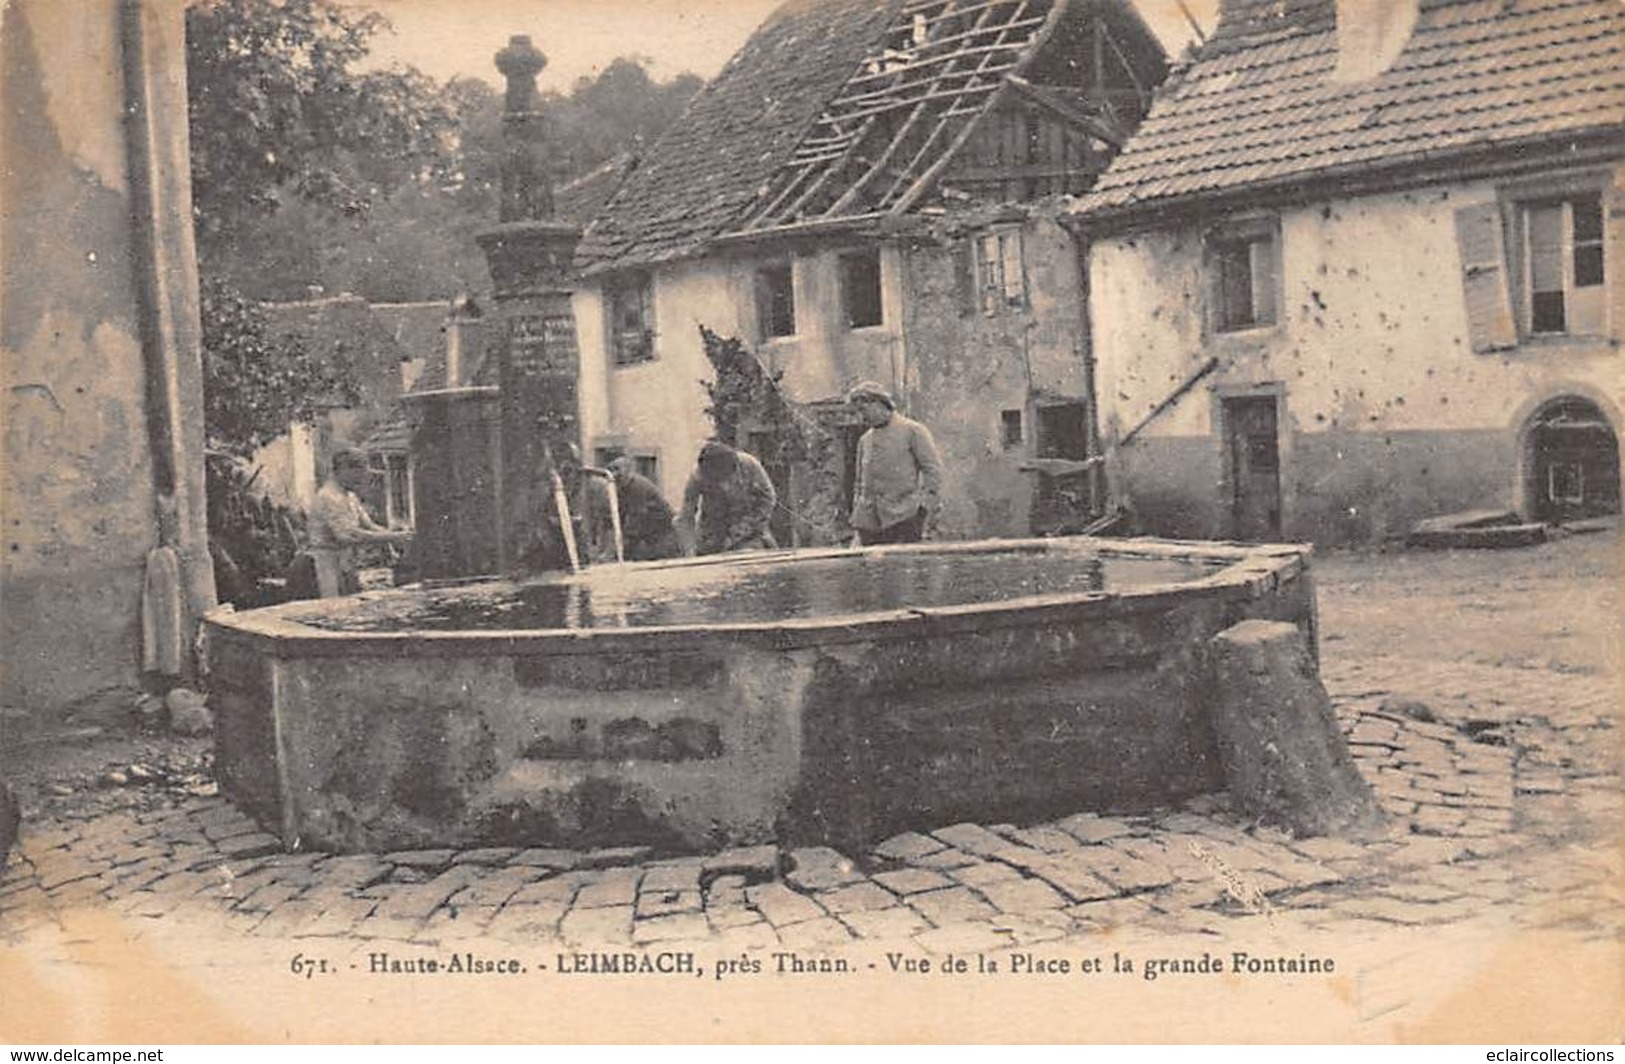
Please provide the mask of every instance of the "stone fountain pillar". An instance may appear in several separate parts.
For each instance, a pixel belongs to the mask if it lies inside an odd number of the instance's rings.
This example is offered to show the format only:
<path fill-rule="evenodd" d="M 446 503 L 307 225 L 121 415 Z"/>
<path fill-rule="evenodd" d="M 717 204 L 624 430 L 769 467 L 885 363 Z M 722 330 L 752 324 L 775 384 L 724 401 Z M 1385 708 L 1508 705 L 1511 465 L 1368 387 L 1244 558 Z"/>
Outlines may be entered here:
<path fill-rule="evenodd" d="M 506 80 L 500 223 L 478 237 L 493 279 L 496 307 L 489 351 L 499 360 L 501 421 L 500 521 L 504 560 L 510 566 L 518 561 L 552 508 L 549 455 L 558 455 L 579 440 L 578 380 L 580 363 L 569 281 L 571 262 L 581 230 L 555 218 L 535 78 L 547 61 L 526 36 L 514 36 L 494 60 Z"/>
<path fill-rule="evenodd" d="M 407 396 L 419 410 L 412 457 L 418 472 L 417 550 L 422 577 L 447 580 L 509 572 L 517 566 L 553 507 L 548 454 L 558 454 L 579 438 L 577 396 L 579 357 L 568 277 L 580 229 L 555 219 L 535 78 L 547 61 L 526 36 L 514 36 L 494 60 L 507 81 L 499 224 L 478 236 L 493 279 L 496 307 L 485 319 L 485 360 L 498 371 L 477 370 L 461 352 L 455 322 L 448 327 L 448 372 L 445 387 Z"/>

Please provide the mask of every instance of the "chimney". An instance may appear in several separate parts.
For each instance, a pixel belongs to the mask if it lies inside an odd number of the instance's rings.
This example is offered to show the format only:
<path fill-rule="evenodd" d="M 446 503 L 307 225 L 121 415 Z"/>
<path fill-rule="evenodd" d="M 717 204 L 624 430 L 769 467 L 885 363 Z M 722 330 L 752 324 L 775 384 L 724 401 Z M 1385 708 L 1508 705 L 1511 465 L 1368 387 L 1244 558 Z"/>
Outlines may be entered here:
<path fill-rule="evenodd" d="M 465 294 L 453 302 L 446 326 L 446 388 L 466 387 L 469 378 L 478 367 L 480 351 L 478 340 L 482 311 L 472 298 Z"/>
<path fill-rule="evenodd" d="M 1331 79 L 1345 83 L 1355 83 L 1375 78 L 1389 69 L 1405 48 L 1416 26 L 1419 12 L 1419 0 L 1336 0 L 1337 63 Z"/>

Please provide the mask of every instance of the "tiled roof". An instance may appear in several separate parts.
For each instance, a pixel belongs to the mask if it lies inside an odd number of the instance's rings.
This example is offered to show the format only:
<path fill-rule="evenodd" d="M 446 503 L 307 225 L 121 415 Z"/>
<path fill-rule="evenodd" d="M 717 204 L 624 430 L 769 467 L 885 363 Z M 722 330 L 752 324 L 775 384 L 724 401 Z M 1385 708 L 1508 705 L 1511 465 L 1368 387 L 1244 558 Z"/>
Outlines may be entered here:
<path fill-rule="evenodd" d="M 641 161 L 634 152 L 622 152 L 585 174 L 554 189 L 555 212 L 559 220 L 585 226 L 597 216 Z"/>
<path fill-rule="evenodd" d="M 864 0 L 791 0 L 765 23 L 715 79 L 692 100 L 682 116 L 626 180 L 606 211 L 588 230 L 578 250 L 578 264 L 590 270 L 624 263 L 661 261 L 689 254 L 734 218 L 793 149 L 815 117 L 883 36 L 896 4 Z"/>
<path fill-rule="evenodd" d="M 1334 9 L 1330 0 L 1243 0 L 1227 3 L 1219 29 L 1186 70 L 1168 81 L 1136 135 L 1075 209 L 1081 214 L 1104 215 L 1299 182 L 1316 177 L 1368 172 L 1516 144 L 1588 134 L 1625 137 L 1625 4 L 1618 0 L 1423 0 L 1413 34 L 1390 67 L 1373 78 L 1352 82 L 1332 79 L 1338 56 Z"/>

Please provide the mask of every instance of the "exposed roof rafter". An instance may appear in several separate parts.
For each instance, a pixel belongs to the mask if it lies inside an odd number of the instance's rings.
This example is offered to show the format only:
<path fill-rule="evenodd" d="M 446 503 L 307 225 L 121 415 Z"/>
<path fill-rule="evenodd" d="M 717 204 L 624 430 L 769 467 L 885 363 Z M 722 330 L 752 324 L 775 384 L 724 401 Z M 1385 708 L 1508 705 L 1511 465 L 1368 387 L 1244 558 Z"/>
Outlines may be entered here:
<path fill-rule="evenodd" d="M 902 211 L 915 203 L 1002 93 L 1006 75 L 1022 70 L 1059 20 L 1068 0 L 926 0 L 904 4 L 881 46 L 863 60 L 809 130 L 793 156 L 773 174 L 740 229 L 748 232 L 853 212 Z"/>

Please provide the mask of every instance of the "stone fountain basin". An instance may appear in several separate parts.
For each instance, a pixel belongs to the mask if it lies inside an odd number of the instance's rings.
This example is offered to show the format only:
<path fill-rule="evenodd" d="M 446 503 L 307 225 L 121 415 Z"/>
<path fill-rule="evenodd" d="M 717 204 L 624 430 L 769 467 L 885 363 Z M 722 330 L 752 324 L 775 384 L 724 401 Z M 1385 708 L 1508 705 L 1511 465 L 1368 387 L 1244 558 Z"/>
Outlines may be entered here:
<path fill-rule="evenodd" d="M 223 789 L 293 850 L 375 851 L 434 846 L 599 846 L 640 843 L 687 851 L 774 840 L 860 847 L 907 827 L 1149 808 L 1224 786 L 1207 709 L 1207 642 L 1241 619 L 1288 620 L 1315 646 L 1315 606 L 1307 547 L 1074 538 L 772 552 L 614 566 L 529 581 L 390 591 L 208 617 L 206 659 L 216 719 L 216 767 Z"/>

